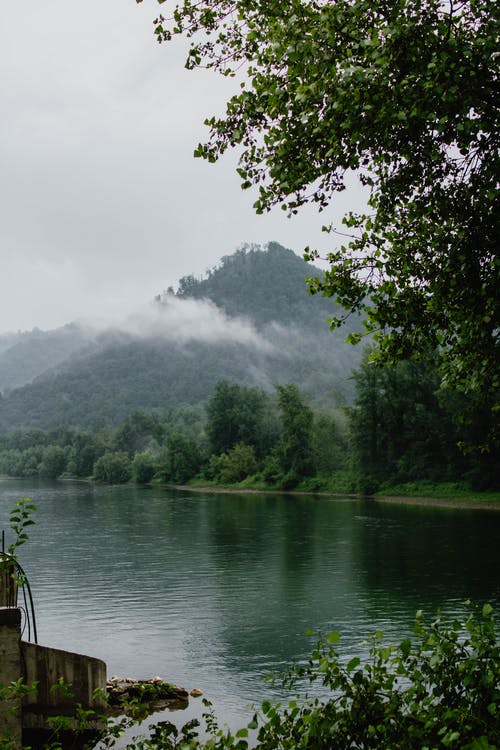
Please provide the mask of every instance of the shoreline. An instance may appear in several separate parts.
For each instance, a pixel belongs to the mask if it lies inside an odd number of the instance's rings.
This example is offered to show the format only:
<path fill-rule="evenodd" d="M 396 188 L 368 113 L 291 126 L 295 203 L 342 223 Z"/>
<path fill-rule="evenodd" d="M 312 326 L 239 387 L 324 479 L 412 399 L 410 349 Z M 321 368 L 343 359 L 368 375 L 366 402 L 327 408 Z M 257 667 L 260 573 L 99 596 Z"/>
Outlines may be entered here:
<path fill-rule="evenodd" d="M 312 492 L 292 490 L 273 490 L 250 488 L 234 488 L 207 486 L 169 485 L 154 485 L 182 491 L 200 492 L 216 494 L 275 494 L 298 495 L 314 497 L 327 497 L 350 500 L 364 500 L 370 502 L 380 502 L 390 504 L 414 505 L 425 506 L 446 507 L 460 509 L 474 509 L 500 511 L 500 501 L 462 500 L 458 498 L 436 498 L 416 496 L 394 495 L 364 495 L 348 493 L 318 492 Z"/>
<path fill-rule="evenodd" d="M 143 485 L 133 485 L 128 483 L 119 486 L 137 486 L 172 489 L 174 490 L 213 494 L 271 494 L 334 498 L 340 500 L 364 500 L 368 502 L 378 502 L 386 504 L 394 504 L 449 508 L 454 509 L 483 510 L 500 512 L 500 500 L 475 500 L 455 498 L 444 498 L 420 496 L 398 495 L 364 495 L 353 493 L 340 493 L 321 491 L 314 492 L 310 491 L 249 488 L 233 488 L 221 486 L 208 486 L 147 483 Z M 62 477 L 55 481 L 93 483 L 88 479 L 70 477 Z M 19 478 L 0 475 L 0 480 L 15 480 Z"/>

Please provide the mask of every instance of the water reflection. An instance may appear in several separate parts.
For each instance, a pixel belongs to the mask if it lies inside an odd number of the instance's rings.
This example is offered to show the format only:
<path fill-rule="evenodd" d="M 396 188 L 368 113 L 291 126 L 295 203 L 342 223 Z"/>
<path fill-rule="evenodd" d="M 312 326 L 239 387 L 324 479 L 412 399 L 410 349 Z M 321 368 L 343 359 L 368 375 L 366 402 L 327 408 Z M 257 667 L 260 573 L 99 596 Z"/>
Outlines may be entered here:
<path fill-rule="evenodd" d="M 79 482 L 0 481 L 0 510 L 3 520 L 18 497 L 30 495 L 38 505 L 37 522 L 21 555 L 34 592 L 41 641 L 53 646 L 92 654 L 107 661 L 109 673 L 145 677 L 159 676 L 185 685 L 202 687 L 229 721 L 239 723 L 245 705 L 270 692 L 262 679 L 269 670 L 283 669 L 293 661 L 306 658 L 311 643 L 305 633 L 309 628 L 342 631 L 341 649 L 353 653 L 370 630 L 383 629 L 393 640 L 409 633 L 416 609 L 422 608 L 434 614 L 437 605 L 457 612 L 466 597 L 500 603 L 498 538 L 500 514 L 283 495 L 211 495 L 129 487 L 97 487 Z"/>

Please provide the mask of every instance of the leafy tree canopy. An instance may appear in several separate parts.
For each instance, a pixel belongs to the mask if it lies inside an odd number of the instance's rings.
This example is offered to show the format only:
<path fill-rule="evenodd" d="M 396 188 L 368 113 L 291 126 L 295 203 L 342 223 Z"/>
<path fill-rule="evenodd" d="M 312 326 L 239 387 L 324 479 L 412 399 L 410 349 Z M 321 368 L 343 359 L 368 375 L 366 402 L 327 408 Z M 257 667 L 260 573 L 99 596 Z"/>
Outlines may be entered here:
<path fill-rule="evenodd" d="M 277 448 L 277 457 L 284 476 L 285 484 L 289 487 L 295 486 L 301 477 L 313 475 L 312 434 L 313 412 L 304 402 L 299 389 L 293 384 L 283 385 L 276 385 L 282 428 L 282 430 Z"/>
<path fill-rule="evenodd" d="M 149 737 L 139 736 L 126 746 L 127 750 L 275 750 L 330 750 L 334 748 L 351 748 L 355 750 L 378 750 L 383 747 L 401 750 L 497 750 L 500 742 L 498 691 L 500 675 L 500 653 L 491 606 L 486 604 L 464 621 L 447 621 L 441 614 L 429 625 L 424 620 L 421 612 L 417 613 L 414 639 L 407 638 L 395 646 L 383 644 L 381 633 L 371 634 L 366 652 L 348 659 L 337 650 L 340 637 L 336 631 L 319 640 L 306 664 L 293 668 L 284 678 L 284 684 L 290 691 L 292 698 L 284 705 L 265 699 L 248 724 L 235 732 L 220 726 L 211 704 L 204 698 L 204 726 L 196 719 L 191 719 L 180 728 L 168 721 L 160 721 L 149 727 Z M 107 746 L 113 746 L 117 736 L 122 736 L 133 721 L 124 719 L 109 726 L 104 741 Z M 304 681 L 311 684 L 309 697 L 302 696 Z"/>
<path fill-rule="evenodd" d="M 498 388 L 498 333 L 500 329 L 497 300 L 499 265 L 496 256 L 499 207 L 499 155 L 497 51 L 500 7 L 489 0 L 455 2 L 439 0 L 335 0 L 182 0 L 170 18 L 157 17 L 155 31 L 159 42 L 180 34 L 191 39 L 187 68 L 206 67 L 241 80 L 240 89 L 228 102 L 225 115 L 207 120 L 211 136 L 194 153 L 214 162 L 230 147 L 240 147 L 239 171 L 243 188 L 258 187 L 257 213 L 279 205 L 292 214 L 308 202 L 326 210 L 335 194 L 344 189 L 347 174 L 355 172 L 369 191 L 367 214 L 345 216 L 345 243 L 328 254 L 330 268 L 322 278 L 311 280 L 311 290 L 336 297 L 343 307 L 363 314 L 367 330 L 377 334 L 380 356 L 389 361 L 438 348 L 443 378 L 466 388 L 489 392 Z M 342 314 L 332 320 L 332 327 L 342 324 Z M 307 258 L 317 257 L 317 251 L 306 249 Z"/>
<path fill-rule="evenodd" d="M 252 446 L 258 456 L 264 455 L 272 444 L 274 436 L 273 425 L 269 417 L 270 405 L 268 395 L 260 389 L 252 388 L 223 380 L 217 383 L 212 399 L 207 403 L 207 414 L 208 418 L 207 433 L 211 450 L 215 455 L 228 451 L 235 445 L 239 443 Z"/>
<path fill-rule="evenodd" d="M 131 463 L 128 455 L 124 452 L 107 452 L 99 457 L 94 465 L 93 476 L 94 481 L 115 484 L 125 483 L 129 481 L 132 475 Z"/>

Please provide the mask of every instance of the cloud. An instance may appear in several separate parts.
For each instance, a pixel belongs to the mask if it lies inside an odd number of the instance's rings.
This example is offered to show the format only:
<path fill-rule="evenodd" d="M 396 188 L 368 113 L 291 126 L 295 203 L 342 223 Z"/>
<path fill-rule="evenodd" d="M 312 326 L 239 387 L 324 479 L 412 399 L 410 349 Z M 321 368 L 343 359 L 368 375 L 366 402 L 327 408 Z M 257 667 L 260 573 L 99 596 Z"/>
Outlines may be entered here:
<path fill-rule="evenodd" d="M 242 191 L 235 170 L 238 154 L 228 154 L 215 166 L 193 158 L 194 147 L 208 135 L 202 121 L 209 115 L 220 113 L 235 83 L 207 71 L 184 71 L 185 43 L 157 45 L 152 34 L 152 20 L 159 9 L 153 0 L 138 5 L 132 0 L 91 0 L 78 4 L 47 0 L 41 5 L 8 2 L 2 9 L 0 32 L 0 67 L 5 71 L 0 106 L 0 330 L 61 325 L 91 312 L 108 316 L 113 309 L 122 314 L 187 274 L 200 274 L 243 242 L 262 244 L 273 239 L 299 252 L 308 244 L 329 250 L 333 240 L 321 234 L 321 223 L 338 222 L 345 208 L 358 205 L 345 191 L 336 214 L 319 216 L 311 206 L 289 221 L 280 209 L 263 216 L 254 215 L 252 191 Z"/>
<path fill-rule="evenodd" d="M 242 318 L 230 318 L 209 299 L 182 299 L 169 294 L 162 295 L 162 303 L 154 302 L 121 320 L 109 321 L 89 318 L 78 321 L 81 326 L 90 328 L 96 333 L 100 330 L 124 333 L 136 338 L 160 339 L 180 344 L 184 344 L 194 341 L 211 344 L 224 343 L 238 343 L 255 348 L 266 353 L 274 352 L 274 346 L 255 329 L 251 322 Z"/>

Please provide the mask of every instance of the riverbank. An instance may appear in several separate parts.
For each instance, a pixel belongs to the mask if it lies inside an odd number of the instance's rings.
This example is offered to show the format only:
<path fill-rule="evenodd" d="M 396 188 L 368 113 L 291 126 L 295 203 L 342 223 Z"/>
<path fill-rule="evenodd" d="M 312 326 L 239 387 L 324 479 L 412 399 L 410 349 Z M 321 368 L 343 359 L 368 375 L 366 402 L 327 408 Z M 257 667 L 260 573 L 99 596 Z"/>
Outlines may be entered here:
<path fill-rule="evenodd" d="M 500 511 L 500 493 L 478 493 L 475 497 L 471 491 L 467 497 L 452 496 L 446 497 L 429 497 L 407 494 L 386 494 L 364 495 L 352 493 L 340 493 L 321 491 L 286 490 L 242 487 L 234 486 L 188 485 L 163 485 L 170 488 L 182 491 L 198 492 L 218 494 L 281 494 L 317 497 L 326 497 L 351 499 L 358 500 L 362 499 L 366 501 L 410 505 L 419 505 L 456 508 Z"/>
<path fill-rule="evenodd" d="M 419 485 L 399 486 L 371 495 L 356 493 L 301 489 L 289 490 L 284 489 L 235 485 L 228 486 L 205 484 L 175 484 L 151 482 L 141 486 L 148 486 L 200 493 L 225 494 L 284 494 L 288 495 L 360 500 L 376 502 L 408 505 L 446 507 L 460 509 L 477 509 L 495 511 L 500 511 L 500 492 L 475 492 L 471 490 L 452 491 L 445 485 L 434 485 L 427 494 L 418 494 Z M 93 483 L 91 479 L 86 479 L 74 477 L 60 477 L 57 481 L 85 483 Z M 16 480 L 16 478 L 5 475 L 0 475 L 0 480 Z M 132 483 L 125 483 L 125 487 Z"/>
<path fill-rule="evenodd" d="M 339 632 L 342 651 L 350 660 L 355 646 L 366 641 L 368 633 L 383 631 L 385 643 L 400 643 L 411 636 L 415 612 L 421 608 L 432 623 L 438 607 L 453 618 L 462 619 L 463 601 L 499 603 L 498 544 L 500 514 L 471 510 L 452 510 L 324 497 L 277 494 L 208 494 L 130 485 L 112 487 L 89 483 L 23 479 L 10 481 L 1 502 L 8 510 L 13 499 L 30 495 L 38 508 L 28 543 L 22 546 L 22 564 L 34 593 L 41 640 L 76 652 L 92 654 L 108 662 L 108 674 L 144 678 L 156 676 L 186 687 L 200 687 L 222 721 L 238 729 L 254 715 L 244 707 L 273 697 L 282 702 L 281 686 L 266 683 L 265 674 L 285 671 L 291 662 L 306 663 L 317 636 L 306 636 L 306 631 Z M 201 701 L 191 700 L 187 712 L 163 717 L 183 723 L 204 711 Z"/>

